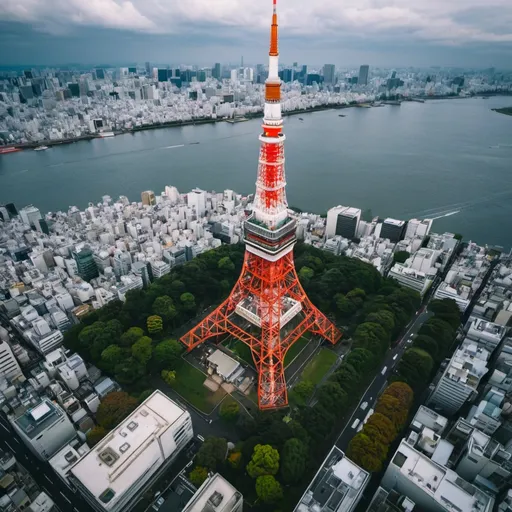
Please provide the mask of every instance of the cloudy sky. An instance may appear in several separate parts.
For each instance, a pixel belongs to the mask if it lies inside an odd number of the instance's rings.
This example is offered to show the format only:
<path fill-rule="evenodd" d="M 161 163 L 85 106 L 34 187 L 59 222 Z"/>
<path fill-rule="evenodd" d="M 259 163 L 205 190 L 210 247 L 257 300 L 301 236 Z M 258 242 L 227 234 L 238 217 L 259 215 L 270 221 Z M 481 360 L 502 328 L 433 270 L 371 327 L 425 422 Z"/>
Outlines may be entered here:
<path fill-rule="evenodd" d="M 78 63 L 91 64 L 123 64 L 150 61 L 156 64 L 188 64 L 211 65 L 214 61 L 238 63 L 242 54 L 246 63 L 264 62 L 267 49 L 268 30 L 272 0 L 0 0 L 0 66 Z M 373 66 L 432 65 L 451 66 L 512 67 L 512 0 L 279 0 L 282 60 L 287 64 L 295 61 L 312 64 L 331 62 L 341 66 L 353 66 L 364 62 Z"/>

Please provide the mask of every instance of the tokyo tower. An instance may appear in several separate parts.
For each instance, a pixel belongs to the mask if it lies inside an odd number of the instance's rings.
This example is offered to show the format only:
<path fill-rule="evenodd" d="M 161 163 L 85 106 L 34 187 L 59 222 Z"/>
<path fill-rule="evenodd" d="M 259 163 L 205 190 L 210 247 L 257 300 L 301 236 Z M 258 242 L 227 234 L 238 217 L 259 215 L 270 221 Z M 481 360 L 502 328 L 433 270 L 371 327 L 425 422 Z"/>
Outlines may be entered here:
<path fill-rule="evenodd" d="M 278 73 L 278 45 L 277 0 L 273 0 L 273 10 L 269 59 L 269 73 L 265 85 L 265 101 L 262 131 L 259 137 L 261 144 L 253 210 L 244 222 L 243 229 L 246 251 L 241 274 L 228 299 L 179 340 L 190 350 L 210 338 L 228 334 L 242 341 L 250 347 L 258 376 L 258 400 L 260 409 L 272 409 L 286 406 L 288 402 L 284 370 L 284 360 L 287 350 L 308 331 L 324 338 L 334 344 L 341 338 L 341 332 L 310 301 L 299 282 L 293 259 L 293 250 L 296 240 L 296 221 L 289 213 L 285 192 L 284 149 L 285 136 L 282 132 L 283 122 L 281 112 L 281 83 Z"/>

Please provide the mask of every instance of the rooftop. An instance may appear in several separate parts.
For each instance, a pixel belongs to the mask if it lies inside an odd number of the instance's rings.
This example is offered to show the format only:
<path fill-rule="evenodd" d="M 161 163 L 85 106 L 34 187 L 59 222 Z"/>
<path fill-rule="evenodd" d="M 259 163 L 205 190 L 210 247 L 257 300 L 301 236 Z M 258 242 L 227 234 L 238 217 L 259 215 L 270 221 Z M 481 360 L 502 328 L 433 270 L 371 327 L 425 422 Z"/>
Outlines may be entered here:
<path fill-rule="evenodd" d="M 384 221 L 385 224 L 388 224 L 393 225 L 398 227 L 402 227 L 405 223 L 405 221 L 391 218 L 386 218 Z"/>
<path fill-rule="evenodd" d="M 27 410 L 14 421 L 20 429 L 24 432 L 26 436 L 32 439 L 48 428 L 58 420 L 63 414 L 62 410 L 59 408 L 49 400 L 45 398 L 36 406 Z"/>
<path fill-rule="evenodd" d="M 159 465 L 172 454 L 176 447 L 173 437 L 166 435 L 173 424 L 188 413 L 161 392 L 157 390 L 71 469 L 71 474 L 85 486 L 91 494 L 107 508 L 111 508 L 129 488 L 147 472 Z"/>
<path fill-rule="evenodd" d="M 334 446 L 295 509 L 295 512 L 342 512 L 350 509 L 356 505 L 369 479 L 369 473 L 362 469 L 349 459 L 345 455 L 340 449 Z"/>
<path fill-rule="evenodd" d="M 391 464 L 398 466 L 400 473 L 433 498 L 447 511 L 482 512 L 490 509 L 491 498 L 480 490 L 461 478 L 454 472 L 437 464 L 402 440 L 400 445 L 392 460 Z"/>
<path fill-rule="evenodd" d="M 202 485 L 187 504 L 182 512 L 231 512 L 237 502 L 242 500 L 242 494 L 218 473 L 209 477 Z"/>

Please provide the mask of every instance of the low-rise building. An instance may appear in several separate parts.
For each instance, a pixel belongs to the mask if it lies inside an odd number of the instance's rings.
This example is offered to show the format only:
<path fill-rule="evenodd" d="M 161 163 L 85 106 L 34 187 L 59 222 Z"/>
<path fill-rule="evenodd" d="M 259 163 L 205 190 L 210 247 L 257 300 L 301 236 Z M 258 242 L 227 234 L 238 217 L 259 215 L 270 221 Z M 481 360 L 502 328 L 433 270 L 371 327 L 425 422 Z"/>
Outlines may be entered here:
<path fill-rule="evenodd" d="M 112 512 L 129 511 L 137 503 L 137 497 L 149 487 L 153 481 L 165 471 L 180 452 L 193 437 L 192 423 L 189 413 L 167 397 L 158 389 L 131 414 L 70 469 L 68 476 L 69 480 L 94 509 L 101 512 Z"/>
<path fill-rule="evenodd" d="M 368 472 L 361 468 L 352 461 L 338 448 L 334 446 L 324 461 L 322 465 L 294 510 L 294 512 L 351 512 L 356 508 L 369 481 L 370 476 Z"/>
<path fill-rule="evenodd" d="M 209 475 L 209 476 L 186 505 L 182 512 L 242 512 L 243 508 L 243 497 L 241 493 L 219 474 Z"/>

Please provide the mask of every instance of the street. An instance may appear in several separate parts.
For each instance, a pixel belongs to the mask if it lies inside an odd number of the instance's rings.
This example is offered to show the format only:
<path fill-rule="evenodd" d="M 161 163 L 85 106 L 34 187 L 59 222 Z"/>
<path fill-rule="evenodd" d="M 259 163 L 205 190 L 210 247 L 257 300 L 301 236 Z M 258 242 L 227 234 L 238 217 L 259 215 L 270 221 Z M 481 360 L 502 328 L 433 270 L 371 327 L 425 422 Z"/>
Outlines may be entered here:
<path fill-rule="evenodd" d="M 358 424 L 355 429 L 352 426 L 357 418 L 361 423 L 368 414 L 370 410 L 374 408 L 377 398 L 381 391 L 385 386 L 389 377 L 400 360 L 405 350 L 411 346 L 410 337 L 417 334 L 423 323 L 432 315 L 423 307 L 412 322 L 405 333 L 397 344 L 392 348 L 375 377 L 364 393 L 355 410 L 347 422 L 345 427 L 337 439 L 335 445 L 345 452 L 351 439 L 357 432 Z M 360 406 L 366 403 L 364 409 Z"/>
<path fill-rule="evenodd" d="M 50 496 L 60 510 L 68 512 L 92 512 L 92 508 L 87 503 L 64 484 L 49 465 L 48 463 L 40 461 L 30 452 L 12 429 L 5 417 L 0 417 L 0 448 L 14 454 L 18 463 L 25 467 L 25 468 L 43 491 Z"/>

